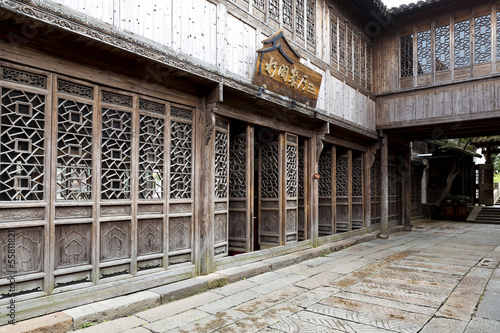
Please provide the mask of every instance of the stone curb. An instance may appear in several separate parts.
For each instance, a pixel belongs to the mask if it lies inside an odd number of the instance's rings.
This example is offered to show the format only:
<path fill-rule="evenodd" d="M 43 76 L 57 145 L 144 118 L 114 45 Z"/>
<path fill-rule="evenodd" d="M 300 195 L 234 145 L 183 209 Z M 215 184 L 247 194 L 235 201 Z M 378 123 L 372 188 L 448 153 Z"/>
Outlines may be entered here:
<path fill-rule="evenodd" d="M 71 329 L 75 330 L 81 327 L 86 323 L 97 323 L 134 314 L 143 310 L 181 299 L 215 288 L 264 273 L 282 268 L 304 261 L 318 257 L 364 242 L 376 239 L 380 235 L 379 231 L 369 233 L 336 242 L 324 244 L 315 248 L 303 250 L 273 258 L 265 259 L 261 261 L 244 265 L 229 268 L 204 276 L 200 276 L 139 292 L 85 305 L 40 317 L 34 318 L 19 322 L 15 326 L 7 325 L 0 327 L 0 333 L 12 333 L 45 332 L 64 333 Z"/>

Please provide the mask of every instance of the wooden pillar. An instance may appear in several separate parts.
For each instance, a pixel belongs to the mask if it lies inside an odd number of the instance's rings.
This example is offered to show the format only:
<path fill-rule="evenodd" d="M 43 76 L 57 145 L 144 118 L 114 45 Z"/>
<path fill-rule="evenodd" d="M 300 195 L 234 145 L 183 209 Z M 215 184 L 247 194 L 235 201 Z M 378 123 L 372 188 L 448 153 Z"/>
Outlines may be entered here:
<path fill-rule="evenodd" d="M 363 203 L 364 210 L 363 212 L 364 226 L 370 230 L 371 226 L 371 186 L 370 188 L 371 180 L 371 167 L 370 158 L 371 152 L 369 151 L 363 154 L 363 199 L 364 205 Z"/>
<path fill-rule="evenodd" d="M 318 163 L 319 155 L 323 147 L 321 142 L 320 144 L 321 139 L 317 137 L 315 130 L 311 139 L 310 160 L 310 170 L 313 171 L 306 175 L 311 181 L 309 182 L 310 186 L 310 216 L 310 235 L 312 247 L 317 247 L 319 231 L 319 219 L 318 215 L 319 207 L 319 193 L 318 180 L 314 176 L 318 171 Z"/>
<path fill-rule="evenodd" d="M 387 133 L 384 133 L 381 144 L 381 199 L 380 197 L 381 205 L 381 231 L 380 238 L 387 239 L 388 237 L 388 213 L 389 208 L 388 199 L 388 143 L 388 137 Z"/>
<path fill-rule="evenodd" d="M 404 212 L 403 210 L 404 230 L 406 231 L 411 231 L 412 228 L 411 223 L 411 168 L 410 164 L 411 158 L 411 154 L 410 143 L 406 143 L 404 151 L 404 162 L 403 185 L 403 202 Z"/>

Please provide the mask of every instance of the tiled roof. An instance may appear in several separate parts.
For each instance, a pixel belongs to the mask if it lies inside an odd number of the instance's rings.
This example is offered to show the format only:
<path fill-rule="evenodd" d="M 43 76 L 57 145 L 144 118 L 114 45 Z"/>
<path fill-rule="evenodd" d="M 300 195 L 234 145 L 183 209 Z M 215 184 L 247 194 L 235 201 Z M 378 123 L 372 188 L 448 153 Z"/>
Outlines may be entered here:
<path fill-rule="evenodd" d="M 398 7 L 393 7 L 387 10 L 392 16 L 400 16 L 416 12 L 423 10 L 426 10 L 431 8 L 440 6 L 454 2 L 461 1 L 459 0 L 423 0 L 408 4 L 403 4 Z M 379 1 L 375 0 L 373 1 Z"/>
<path fill-rule="evenodd" d="M 489 144 L 490 145 L 500 145 L 500 135 L 495 135 L 497 136 L 486 136 L 476 137 L 472 138 L 472 139 L 471 143 L 477 146 L 485 146 Z"/>

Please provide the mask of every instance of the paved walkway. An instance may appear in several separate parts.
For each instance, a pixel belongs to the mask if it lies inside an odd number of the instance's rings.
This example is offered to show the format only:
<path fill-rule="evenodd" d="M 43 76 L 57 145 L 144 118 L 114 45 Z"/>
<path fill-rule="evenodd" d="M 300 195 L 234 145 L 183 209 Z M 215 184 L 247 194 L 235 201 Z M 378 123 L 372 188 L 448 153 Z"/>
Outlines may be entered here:
<path fill-rule="evenodd" d="M 399 232 L 390 236 L 389 240 L 376 239 L 335 252 L 201 293 L 193 296 L 139 312 L 134 315 L 106 322 L 77 331 L 83 333 L 124 332 L 137 333 L 160 332 L 265 332 L 421 332 L 425 333 L 450 332 L 500 332 L 500 267 L 500 226 L 452 222 L 428 222 L 415 224 L 412 232 Z"/>

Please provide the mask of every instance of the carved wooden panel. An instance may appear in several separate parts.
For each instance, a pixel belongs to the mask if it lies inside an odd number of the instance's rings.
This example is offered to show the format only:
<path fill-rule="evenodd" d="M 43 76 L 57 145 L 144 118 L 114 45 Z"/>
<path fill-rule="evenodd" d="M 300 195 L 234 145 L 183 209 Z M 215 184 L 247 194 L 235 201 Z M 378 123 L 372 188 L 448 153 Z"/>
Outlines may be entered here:
<path fill-rule="evenodd" d="M 92 87 L 90 87 L 78 84 L 64 80 L 58 79 L 57 82 L 57 92 L 59 92 L 76 96 L 92 100 L 93 98 L 93 93 L 94 91 Z"/>
<path fill-rule="evenodd" d="M 277 211 L 271 210 L 270 211 L 266 210 L 261 210 L 261 220 L 262 220 L 260 224 L 262 233 L 263 232 L 278 233 L 279 229 L 279 215 Z"/>
<path fill-rule="evenodd" d="M 61 268 L 91 263 L 91 247 L 92 243 L 91 226 L 90 224 L 75 224 L 73 225 L 57 225 L 55 233 L 56 242 L 55 257 L 55 268 Z"/>
<path fill-rule="evenodd" d="M 124 222 L 105 222 L 100 224 L 100 255 L 101 261 L 106 261 L 126 258 L 130 258 L 131 249 L 131 245 L 130 222 Z"/>
<path fill-rule="evenodd" d="M 475 50 L 474 54 L 475 58 L 475 63 L 482 63 L 491 61 L 491 14 L 475 17 L 474 23 L 475 31 L 474 35 L 475 37 L 474 46 Z"/>
<path fill-rule="evenodd" d="M 192 125 L 185 123 L 175 121 L 171 121 L 171 138 L 170 157 L 171 161 L 170 170 L 170 199 L 187 199 L 191 198 L 192 174 Z"/>
<path fill-rule="evenodd" d="M 140 115 L 139 155 L 139 199 L 163 199 L 164 159 L 164 119 L 144 115 Z"/>
<path fill-rule="evenodd" d="M 191 217 L 171 217 L 169 220 L 169 252 L 180 250 L 189 249 L 191 246 Z"/>
<path fill-rule="evenodd" d="M 169 212 L 170 214 L 181 213 L 187 213 L 191 212 L 191 204 L 174 204 L 170 203 L 169 208 Z"/>
<path fill-rule="evenodd" d="M 291 145 L 287 144 L 286 147 L 286 190 L 287 198 L 297 198 L 298 196 L 297 178 L 298 174 L 298 166 L 297 145 Z"/>
<path fill-rule="evenodd" d="M 163 212 L 163 205 L 161 204 L 155 204 L 157 205 L 151 204 L 140 204 L 139 206 L 138 204 L 138 209 L 137 213 L 140 215 L 149 214 L 162 214 Z"/>
<path fill-rule="evenodd" d="M 247 143 L 246 140 L 246 136 L 239 136 L 234 138 L 230 140 L 229 173 L 230 180 L 229 183 L 230 198 L 245 198 L 247 189 L 247 172 L 246 159 L 247 151 L 246 147 Z"/>
<path fill-rule="evenodd" d="M 131 108 L 132 106 L 132 97 L 130 96 L 119 94 L 112 92 L 106 91 L 102 91 L 102 102 L 113 104 L 118 106 L 122 106 Z"/>
<path fill-rule="evenodd" d="M 214 227 L 215 241 L 216 245 L 218 243 L 227 241 L 227 227 L 228 221 L 226 212 L 222 214 L 216 214 L 214 218 Z"/>
<path fill-rule="evenodd" d="M 92 105 L 87 104 L 66 99 L 59 98 L 58 103 L 57 162 L 57 199 L 62 200 L 90 200 L 92 192 L 92 146 L 93 138 L 92 125 L 93 109 Z"/>
<path fill-rule="evenodd" d="M 55 214 L 56 219 L 61 219 L 82 218 L 88 218 L 92 217 L 92 207 L 87 207 L 76 206 L 72 207 L 56 207 Z"/>
<path fill-rule="evenodd" d="M 139 110 L 144 111 L 156 113 L 161 115 L 165 115 L 165 105 L 140 98 L 139 101 Z"/>
<path fill-rule="evenodd" d="M 8 222 L 25 221 L 44 220 L 44 208 L 20 208 L 22 209 L 16 208 L 17 209 L 11 208 L 0 209 L 0 222 Z"/>
<path fill-rule="evenodd" d="M 139 256 L 157 253 L 161 253 L 163 249 L 163 219 L 142 219 L 138 221 L 138 228 L 137 247 Z"/>
<path fill-rule="evenodd" d="M 45 89 L 47 84 L 47 79 L 45 75 L 40 75 L 27 72 L 15 69 L 2 67 L 2 79 L 8 81 L 25 85 L 33 86 L 33 87 Z"/>
<path fill-rule="evenodd" d="M 464 67 L 470 65 L 470 26 L 469 20 L 465 20 L 460 22 L 455 22 L 454 29 L 454 37 L 455 59 L 455 68 Z"/>
<path fill-rule="evenodd" d="M 108 108 L 102 108 L 102 164 L 101 187 L 101 198 L 105 200 L 118 199 L 130 199 L 130 186 L 131 176 L 130 172 L 131 164 L 131 113 Z"/>
<path fill-rule="evenodd" d="M 1 268 L 0 277 L 5 277 L 12 274 L 12 271 L 15 271 L 16 276 L 30 273 L 41 272 L 44 264 L 43 255 L 43 227 L 31 227 L 29 228 L 19 228 L 8 230 L 4 229 L 0 231 L 0 260 Z M 9 249 L 11 254 L 14 250 L 15 258 L 15 263 L 8 261 Z"/>
<path fill-rule="evenodd" d="M 246 216 L 246 211 L 230 211 L 229 214 L 229 236 L 232 237 L 245 237 L 246 235 L 246 225 L 247 221 Z"/>
<path fill-rule="evenodd" d="M 14 89 L 2 88 L 2 95 L 0 121 L 0 200 L 9 201 L 43 200 L 45 167 L 44 163 L 45 141 L 45 129 L 46 125 L 45 116 L 45 96 Z"/>
<path fill-rule="evenodd" d="M 288 209 L 286 212 L 286 230 L 288 233 L 291 232 L 296 232 L 297 230 L 297 210 L 295 209 Z"/>
<path fill-rule="evenodd" d="M 131 210 L 130 205 L 122 205 L 118 206 L 102 206 L 101 209 L 101 216 L 105 217 L 108 216 L 128 216 L 131 214 Z"/>
<path fill-rule="evenodd" d="M 413 36 L 412 34 L 403 36 L 400 38 L 400 62 L 401 78 L 409 77 L 413 76 Z"/>
<path fill-rule="evenodd" d="M 229 133 L 216 130 L 215 133 L 215 185 L 214 183 L 215 191 L 215 199 L 228 198 L 228 166 L 228 139 L 229 141 L 228 134 Z"/>

